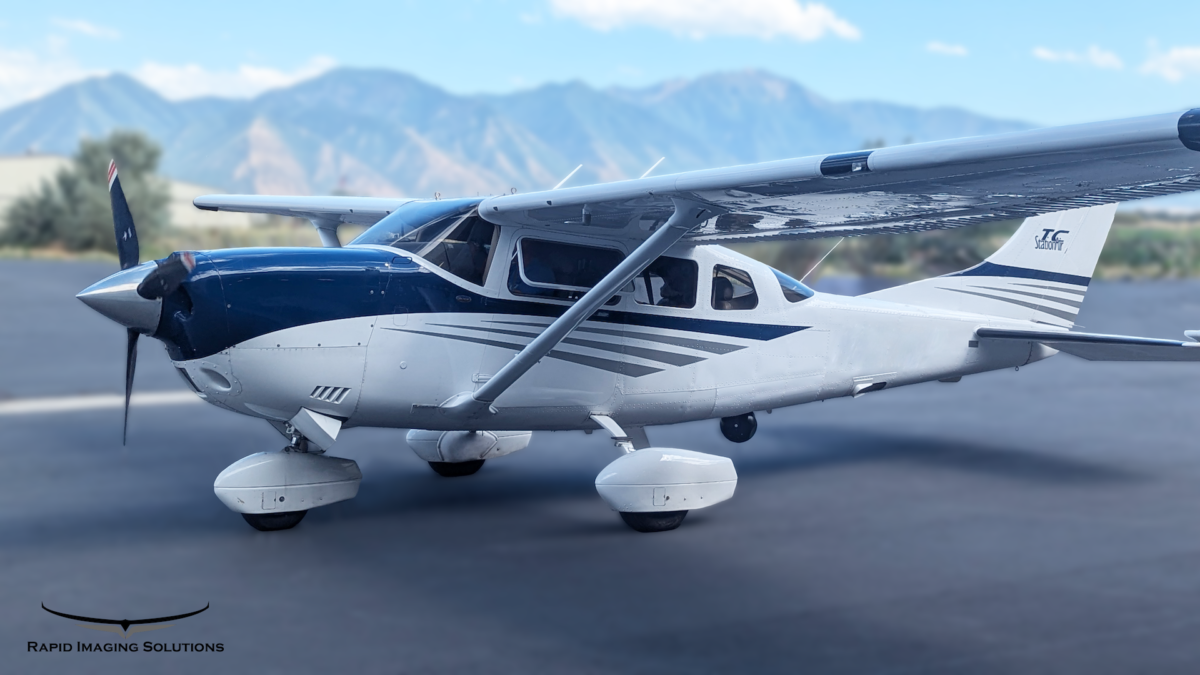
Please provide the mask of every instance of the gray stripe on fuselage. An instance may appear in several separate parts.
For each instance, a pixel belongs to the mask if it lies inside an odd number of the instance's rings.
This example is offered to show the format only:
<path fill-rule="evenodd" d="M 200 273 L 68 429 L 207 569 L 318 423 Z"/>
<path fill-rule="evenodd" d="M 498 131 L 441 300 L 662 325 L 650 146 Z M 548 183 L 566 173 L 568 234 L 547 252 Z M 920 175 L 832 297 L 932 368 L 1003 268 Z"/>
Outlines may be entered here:
<path fill-rule="evenodd" d="M 546 356 L 556 359 L 574 363 L 636 378 L 663 371 L 662 369 L 567 352 L 557 350 L 553 350 Z M 472 337 L 407 329 L 384 327 L 385 330 L 443 338 L 508 349 L 518 352 L 524 349 L 524 345 Z"/>
<path fill-rule="evenodd" d="M 1076 317 L 1071 313 L 1035 304 L 998 296 L 959 289 L 937 287 L 941 290 L 951 291 L 995 300 L 1032 309 L 1058 317 L 1073 323 Z"/>
<path fill-rule="evenodd" d="M 1086 294 L 1086 291 L 1082 291 L 1071 288 L 1065 288 L 1033 284 L 1025 284 L 1015 283 L 1012 285 L 1034 288 L 1057 291 L 1065 293 L 1077 295 L 1083 298 Z"/>
<path fill-rule="evenodd" d="M 653 349 L 615 344 L 568 337 L 563 339 L 562 343 L 605 351 L 626 354 L 640 358 L 676 366 L 686 366 L 706 359 L 702 357 Z M 445 324 L 427 324 L 433 326 L 494 333 L 523 337 L 536 338 L 540 334 L 531 332 Z"/>
<path fill-rule="evenodd" d="M 673 345 L 716 354 L 726 354 L 745 349 L 745 346 L 721 343 L 691 338 L 685 338 L 654 334 L 587 327 L 579 327 L 573 332 L 584 332 L 636 339 Z M 495 323 L 499 324 L 533 326 L 544 328 L 550 325 L 530 322 L 502 321 L 487 321 L 487 323 Z"/>
<path fill-rule="evenodd" d="M 1074 300 L 1054 297 L 1043 293 L 1037 293 L 1015 290 L 1007 288 L 1002 288 L 982 286 L 969 286 L 972 288 L 976 288 L 1015 294 L 1047 300 L 1073 307 L 1077 309 L 1081 308 L 1083 302 Z"/>

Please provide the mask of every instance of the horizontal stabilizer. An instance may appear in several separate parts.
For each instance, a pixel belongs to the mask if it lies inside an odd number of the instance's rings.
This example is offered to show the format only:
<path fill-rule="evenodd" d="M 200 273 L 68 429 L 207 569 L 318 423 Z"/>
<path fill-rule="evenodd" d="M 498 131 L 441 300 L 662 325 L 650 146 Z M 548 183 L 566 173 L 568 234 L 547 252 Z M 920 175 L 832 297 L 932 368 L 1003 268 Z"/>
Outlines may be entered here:
<path fill-rule="evenodd" d="M 1003 340 L 1033 342 L 1091 361 L 1200 361 L 1200 342 L 1190 342 L 1140 337 L 1058 331 L 1034 331 L 988 328 L 981 328 L 976 331 L 976 336 L 984 340 Z"/>
<path fill-rule="evenodd" d="M 205 195 L 194 198 L 193 203 L 200 210 L 266 214 L 369 226 L 374 224 L 399 207 L 414 200 L 402 198 L 376 198 L 329 196 L 310 197 L 306 196 L 220 195 Z"/>

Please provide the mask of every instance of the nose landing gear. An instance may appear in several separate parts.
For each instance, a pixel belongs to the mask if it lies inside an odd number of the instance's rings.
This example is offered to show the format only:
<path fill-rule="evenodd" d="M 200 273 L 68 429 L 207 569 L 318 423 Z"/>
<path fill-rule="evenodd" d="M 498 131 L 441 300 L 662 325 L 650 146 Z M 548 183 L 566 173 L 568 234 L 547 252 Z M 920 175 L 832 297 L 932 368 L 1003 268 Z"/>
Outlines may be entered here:
<path fill-rule="evenodd" d="M 274 531 L 290 529 L 299 524 L 309 510 L 355 497 L 361 482 L 361 472 L 353 460 L 323 455 L 327 445 L 321 445 L 321 441 L 332 441 L 332 434 L 316 439 L 301 434 L 291 423 L 286 428 L 291 443 L 282 451 L 258 453 L 244 458 L 226 468 L 214 481 L 214 493 L 230 509 L 241 514 L 247 523 L 259 531 Z M 324 422 L 314 413 L 309 414 L 319 422 Z"/>
<path fill-rule="evenodd" d="M 645 533 L 670 531 L 679 527 L 688 513 L 687 509 L 682 511 L 654 512 L 620 512 L 623 521 L 630 527 L 636 531 Z"/>

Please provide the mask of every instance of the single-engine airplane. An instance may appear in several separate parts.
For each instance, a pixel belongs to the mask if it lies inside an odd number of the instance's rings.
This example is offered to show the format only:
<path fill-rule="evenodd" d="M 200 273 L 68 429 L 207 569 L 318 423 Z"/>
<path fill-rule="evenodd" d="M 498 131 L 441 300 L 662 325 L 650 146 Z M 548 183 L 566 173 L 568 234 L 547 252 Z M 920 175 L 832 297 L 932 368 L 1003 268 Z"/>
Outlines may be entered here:
<path fill-rule="evenodd" d="M 636 531 L 651 532 L 678 528 L 687 512 L 732 498 L 738 477 L 729 458 L 651 445 L 646 427 L 719 418 L 722 434 L 738 443 L 752 438 L 760 411 L 1025 365 L 1061 352 L 1091 360 L 1200 361 L 1200 342 L 1117 336 L 1072 331 L 1119 202 L 1200 189 L 1200 108 L 1189 112 L 770 162 L 579 187 L 470 199 L 408 199 L 213 195 L 194 200 L 199 209 L 299 216 L 313 221 L 325 247 L 186 251 L 139 265 L 138 240 L 114 164 L 110 169 L 110 188 L 121 270 L 78 294 L 82 302 L 127 328 L 126 425 L 139 335 L 160 339 L 182 377 L 198 396 L 215 406 L 268 421 L 288 439 L 284 451 L 254 454 L 229 466 L 214 482 L 216 496 L 260 531 L 292 528 L 313 508 L 355 497 L 362 476 L 355 462 L 327 455 L 343 429 L 358 426 L 404 428 L 412 450 L 442 476 L 467 476 L 491 460 L 526 447 L 534 430 L 603 430 L 623 452 L 595 480 L 599 494 Z M 796 279 L 719 245 L 724 242 L 882 234 L 947 228 L 1021 217 L 1025 222 L 999 251 L 970 269 L 853 298 L 815 292 Z M 370 227 L 344 247 L 337 236 L 343 222 Z"/>

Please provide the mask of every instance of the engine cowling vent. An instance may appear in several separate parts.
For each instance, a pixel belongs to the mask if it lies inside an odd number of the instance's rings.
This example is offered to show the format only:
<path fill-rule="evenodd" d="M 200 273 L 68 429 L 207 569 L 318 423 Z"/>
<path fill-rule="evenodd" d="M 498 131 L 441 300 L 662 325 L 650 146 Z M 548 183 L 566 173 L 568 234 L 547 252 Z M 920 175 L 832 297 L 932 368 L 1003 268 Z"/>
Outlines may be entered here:
<path fill-rule="evenodd" d="M 349 387 L 316 386 L 310 395 L 310 398 L 329 403 L 338 404 L 342 402 L 351 390 Z"/>

